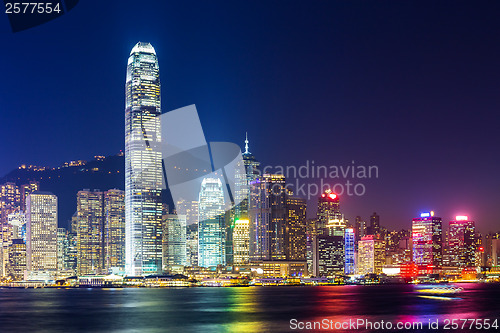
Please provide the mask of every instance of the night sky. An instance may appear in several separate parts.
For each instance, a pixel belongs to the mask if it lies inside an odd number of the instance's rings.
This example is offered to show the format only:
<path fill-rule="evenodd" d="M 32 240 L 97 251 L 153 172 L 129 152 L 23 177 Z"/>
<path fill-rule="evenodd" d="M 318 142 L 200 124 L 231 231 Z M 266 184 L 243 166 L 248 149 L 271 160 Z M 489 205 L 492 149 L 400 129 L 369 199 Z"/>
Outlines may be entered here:
<path fill-rule="evenodd" d="M 263 165 L 301 165 L 313 160 L 316 165 L 376 165 L 379 169 L 379 179 L 352 181 L 366 184 L 365 196 L 342 196 L 341 207 L 351 221 L 357 214 L 366 219 L 376 210 L 383 226 L 410 229 L 411 218 L 426 210 L 433 210 L 447 222 L 455 215 L 470 215 L 481 232 L 500 231 L 500 157 L 498 147 L 500 143 L 500 1 L 216 1 L 81 1 L 73 10 L 55 20 L 28 30 L 12 34 L 5 14 L 0 15 L 2 76 L 0 82 L 0 176 L 24 163 L 55 166 L 74 159 L 91 159 L 95 155 L 113 155 L 124 148 L 124 89 L 127 57 L 137 41 L 152 42 L 159 58 L 162 87 L 162 112 L 196 103 L 207 140 L 236 142 L 242 145 L 247 130 L 250 141 L 250 150 Z M 314 215 L 316 200 L 311 200 L 309 216 Z"/>

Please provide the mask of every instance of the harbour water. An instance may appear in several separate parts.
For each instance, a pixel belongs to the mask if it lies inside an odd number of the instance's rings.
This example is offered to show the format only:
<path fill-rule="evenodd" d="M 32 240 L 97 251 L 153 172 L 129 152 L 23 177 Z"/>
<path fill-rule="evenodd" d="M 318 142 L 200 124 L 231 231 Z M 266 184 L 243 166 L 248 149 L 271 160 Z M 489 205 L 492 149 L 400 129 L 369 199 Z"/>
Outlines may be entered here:
<path fill-rule="evenodd" d="M 477 332 L 477 327 L 470 328 L 468 323 L 464 328 L 452 329 L 451 320 L 460 326 L 465 319 L 488 319 L 491 326 L 497 318 L 500 322 L 500 284 L 477 284 L 472 283 L 458 285 L 464 289 L 453 295 L 435 295 L 422 293 L 413 285 L 269 287 L 197 288 L 175 288 L 153 289 L 145 288 L 89 289 L 0 289 L 0 332 L 305 332 L 320 331 L 323 327 L 338 332 Z M 346 323 L 361 320 L 373 326 L 342 327 L 334 323 Z M 423 326 L 405 330 L 394 327 L 399 323 L 419 323 Z M 392 329 L 381 329 L 380 322 L 393 324 Z M 428 324 L 438 322 L 439 328 L 430 328 Z M 499 328 L 490 327 L 487 331 L 499 331 Z M 450 320 L 447 330 L 444 325 Z"/>

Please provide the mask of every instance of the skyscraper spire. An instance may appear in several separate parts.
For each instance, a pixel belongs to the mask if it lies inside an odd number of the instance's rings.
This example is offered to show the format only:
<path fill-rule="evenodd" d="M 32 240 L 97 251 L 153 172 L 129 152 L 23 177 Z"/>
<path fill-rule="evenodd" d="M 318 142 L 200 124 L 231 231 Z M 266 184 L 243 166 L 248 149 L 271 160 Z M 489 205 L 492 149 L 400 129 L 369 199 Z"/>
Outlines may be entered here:
<path fill-rule="evenodd" d="M 248 139 L 248 135 L 246 131 L 245 147 L 245 154 L 249 154 L 249 147 L 248 143 L 249 143 Z"/>

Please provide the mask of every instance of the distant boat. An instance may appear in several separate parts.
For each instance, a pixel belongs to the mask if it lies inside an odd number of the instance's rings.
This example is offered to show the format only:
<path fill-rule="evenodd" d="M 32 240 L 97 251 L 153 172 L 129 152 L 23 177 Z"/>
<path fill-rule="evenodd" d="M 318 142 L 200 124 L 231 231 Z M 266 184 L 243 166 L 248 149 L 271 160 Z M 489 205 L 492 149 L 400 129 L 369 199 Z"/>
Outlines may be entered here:
<path fill-rule="evenodd" d="M 448 286 L 429 286 L 424 288 L 415 290 L 419 293 L 425 294 L 442 295 L 447 295 L 459 293 L 464 290 L 460 287 Z"/>

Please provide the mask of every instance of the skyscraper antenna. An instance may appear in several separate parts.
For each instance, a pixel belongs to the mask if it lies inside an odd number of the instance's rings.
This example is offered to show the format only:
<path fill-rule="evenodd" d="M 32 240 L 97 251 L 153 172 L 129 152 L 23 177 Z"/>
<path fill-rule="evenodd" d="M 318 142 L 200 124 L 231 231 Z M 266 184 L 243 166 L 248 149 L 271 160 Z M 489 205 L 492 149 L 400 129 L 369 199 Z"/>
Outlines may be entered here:
<path fill-rule="evenodd" d="M 248 139 L 248 135 L 246 131 L 245 147 L 245 154 L 249 154 L 249 147 L 248 143 L 249 143 Z"/>

